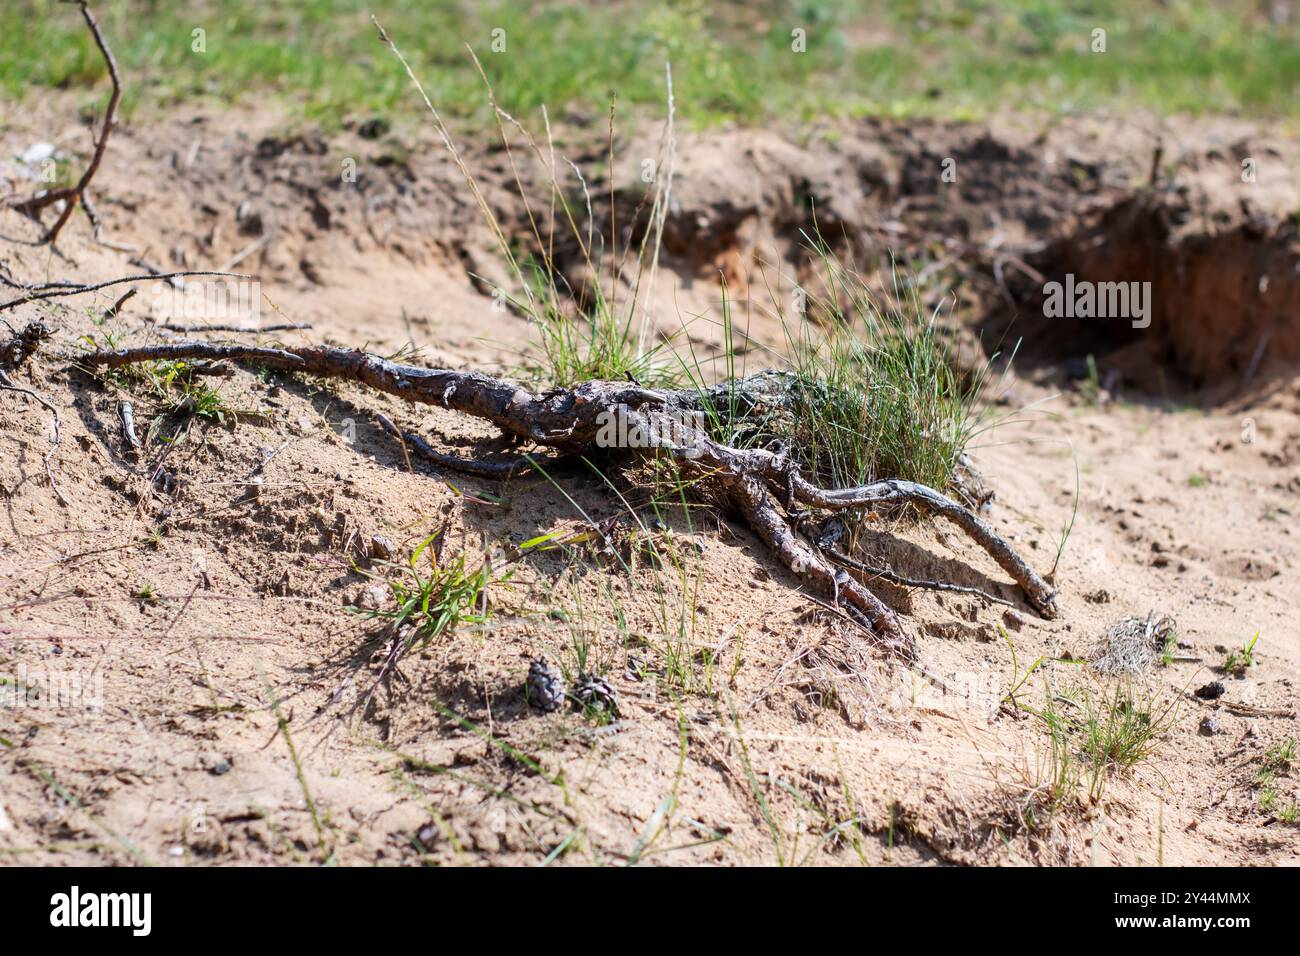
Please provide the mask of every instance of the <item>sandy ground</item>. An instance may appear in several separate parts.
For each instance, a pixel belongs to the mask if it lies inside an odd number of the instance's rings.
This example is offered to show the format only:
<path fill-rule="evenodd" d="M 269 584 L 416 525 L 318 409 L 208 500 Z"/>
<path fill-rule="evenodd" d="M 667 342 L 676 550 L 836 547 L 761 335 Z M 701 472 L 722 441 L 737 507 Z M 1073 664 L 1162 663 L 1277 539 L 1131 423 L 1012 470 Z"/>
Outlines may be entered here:
<path fill-rule="evenodd" d="M 388 644 L 379 622 L 345 608 L 370 601 L 375 535 L 404 554 L 441 529 L 444 556 L 490 554 L 501 570 L 523 540 L 636 511 L 636 489 L 580 471 L 496 483 L 408 464 L 373 419 L 380 411 L 455 451 L 492 438 L 486 426 L 348 387 L 242 370 L 213 384 L 239 414 L 225 424 L 196 423 L 168 450 L 166 424 L 140 459 L 124 442 L 115 392 L 69 365 L 86 336 L 135 344 L 169 337 L 157 325 L 178 303 L 153 281 L 107 320 L 120 289 L 4 311 L 15 328 L 39 317 L 55 335 L 14 377 L 60 408 L 63 440 L 53 468 L 67 506 L 58 503 L 41 467 L 52 434 L 50 413 L 16 392 L 0 392 L 0 694 L 0 861 L 15 863 L 456 863 L 1285 864 L 1300 861 L 1300 830 L 1278 813 L 1298 797 L 1295 771 L 1278 773 L 1268 809 L 1257 777 L 1269 748 L 1298 735 L 1294 682 L 1300 677 L 1296 515 L 1300 510 L 1300 380 L 1295 377 L 1294 229 L 1278 211 L 1297 208 L 1287 185 L 1241 203 L 1232 178 L 1253 132 L 1225 123 L 1182 134 L 1205 145 L 1193 156 L 1169 146 L 1181 192 L 1143 193 L 1154 134 L 1079 121 L 1043 131 L 854 125 L 799 141 L 772 133 L 684 134 L 655 322 L 685 333 L 703 349 L 716 339 L 719 269 L 742 304 L 757 298 L 759 261 L 794 261 L 804 189 L 854 254 L 936 245 L 934 280 L 955 290 L 960 341 L 1009 325 L 997 305 L 1005 292 L 1023 304 L 1024 271 L 1055 269 L 1083 235 L 1180 277 L 1202 311 L 1167 303 L 1147 337 L 1021 322 L 1025 357 L 989 397 L 997 427 L 978 438 L 971 455 L 995 496 L 986 517 L 1045 573 L 1075 515 L 1056 572 L 1060 617 L 1039 619 L 995 566 L 945 524 L 884 515 L 863 546 L 905 574 L 979 587 L 1012 603 L 877 584 L 920 641 L 926 675 L 893 665 L 859 632 L 807 600 L 742 521 L 708 507 L 669 521 L 659 544 L 679 556 L 680 574 L 641 560 L 630 570 L 581 544 L 528 555 L 490 590 L 490 615 L 403 659 L 397 676 L 369 696 Z M 409 350 L 427 364 L 517 372 L 533 331 L 486 292 L 499 270 L 489 235 L 449 161 L 432 147 L 403 152 L 386 139 L 279 137 L 277 116 L 244 114 L 127 125 L 116 134 L 94 192 L 106 239 L 138 247 L 131 253 L 96 243 L 79 215 L 52 254 L 32 221 L 0 211 L 0 272 L 12 282 L 104 279 L 152 268 L 220 268 L 231 261 L 262 278 L 261 320 L 313 323 L 280 339 Z M 1179 659 L 1131 681 L 1133 695 L 1171 717 L 1152 756 L 1067 800 L 1053 814 L 1041 810 L 1051 776 L 1050 739 L 1028 708 L 1110 687 L 1082 662 L 1115 621 L 1154 610 L 1177 620 Z M 621 695 L 621 719 L 606 725 L 529 709 L 521 688 L 534 655 L 576 671 L 578 645 Z M 85 131 L 52 103 L 39 116 L 15 112 L 0 137 L 0 187 L 21 195 L 34 188 L 13 158 L 41 140 L 80 154 Z M 470 147 L 489 201 L 514 232 L 524 216 L 501 152 Z M 1268 308 L 1218 302 L 1249 269 L 1275 270 Z M 745 308 L 751 370 L 781 341 L 773 319 Z M 1238 678 L 1216 668 L 1257 633 L 1256 665 Z M 956 155 L 962 188 L 936 200 L 938 161 Z M 636 210 L 637 139 L 615 200 Z M 1089 351 L 1098 354 L 1100 392 L 1067 373 Z M 164 453 L 169 481 L 149 483 L 141 468 Z M 1218 239 L 1225 278 L 1200 277 Z M 1216 679 L 1227 689 L 1216 702 L 1191 693 Z M 1295 158 L 1294 144 L 1270 144 L 1277 163 Z M 153 419 L 149 400 L 135 398 L 143 432 Z M 339 179 L 346 159 L 361 171 L 355 184 Z M 593 193 L 609 188 L 589 156 Z"/>

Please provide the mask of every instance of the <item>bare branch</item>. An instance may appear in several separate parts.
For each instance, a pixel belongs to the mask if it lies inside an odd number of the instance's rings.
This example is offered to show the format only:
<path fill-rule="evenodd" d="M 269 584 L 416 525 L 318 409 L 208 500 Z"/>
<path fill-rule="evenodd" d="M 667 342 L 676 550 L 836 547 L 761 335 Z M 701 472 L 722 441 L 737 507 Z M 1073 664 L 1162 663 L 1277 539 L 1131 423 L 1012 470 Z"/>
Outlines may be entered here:
<path fill-rule="evenodd" d="M 841 510 L 866 507 L 892 502 L 904 502 L 922 506 L 953 521 L 992 556 L 996 562 L 1020 584 L 1038 611 L 1048 618 L 1055 617 L 1054 591 L 998 534 L 980 518 L 940 492 L 918 483 L 896 479 L 888 479 L 865 486 L 828 491 L 816 487 L 798 475 L 790 463 L 784 466 L 784 474 L 793 479 L 795 497 L 806 504 L 830 510 Z"/>
<path fill-rule="evenodd" d="M 44 238 L 44 242 L 53 244 L 79 202 L 101 163 L 111 131 L 115 127 L 117 108 L 121 98 L 122 90 L 117 63 L 96 21 L 85 0 L 80 0 L 79 5 L 83 16 L 108 67 L 113 88 L 105 114 L 103 126 L 90 163 L 69 197 L 61 214 Z"/>
<path fill-rule="evenodd" d="M 158 324 L 158 328 L 168 331 L 189 333 L 198 332 L 213 332 L 217 331 L 246 334 L 256 334 L 275 331 L 308 330 L 312 328 L 311 323 L 300 323 L 289 322 L 269 324 L 261 326 L 225 324 L 187 325 L 176 325 L 168 323 Z"/>
<path fill-rule="evenodd" d="M 980 588 L 957 585 L 947 582 L 912 578 L 901 575 L 887 568 L 873 566 L 858 560 L 830 546 L 822 545 L 821 549 L 833 562 L 882 580 L 905 587 L 952 592 L 977 596 L 989 602 L 1014 607 L 1013 602 L 989 593 Z"/>

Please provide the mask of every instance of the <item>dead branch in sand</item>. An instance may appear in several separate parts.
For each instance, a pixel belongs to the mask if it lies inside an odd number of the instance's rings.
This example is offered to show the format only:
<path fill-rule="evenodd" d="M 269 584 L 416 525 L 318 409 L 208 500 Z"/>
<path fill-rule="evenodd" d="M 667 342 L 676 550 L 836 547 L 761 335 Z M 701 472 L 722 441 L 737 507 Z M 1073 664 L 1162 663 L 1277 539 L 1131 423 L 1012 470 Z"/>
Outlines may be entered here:
<path fill-rule="evenodd" d="M 309 323 L 292 322 L 257 325 L 223 324 L 219 323 L 199 325 L 179 325 L 168 323 L 161 323 L 156 326 L 165 331 L 188 333 L 217 331 L 247 334 L 253 334 L 276 331 L 310 330 L 313 326 Z"/>
<path fill-rule="evenodd" d="M 698 427 L 699 412 L 737 409 L 736 415 L 787 396 L 793 380 L 781 372 L 765 372 L 709 389 L 653 390 L 628 382 L 589 381 L 571 388 L 534 392 L 518 384 L 476 372 L 408 366 L 357 350 L 322 347 L 267 348 L 195 341 L 91 353 L 79 359 L 86 366 L 114 368 L 151 360 L 232 360 L 358 382 L 411 402 L 440 406 L 488 421 L 515 440 L 549 448 L 561 455 L 604 451 L 647 458 L 666 457 L 678 465 L 684 476 L 733 505 L 788 569 L 902 657 L 914 661 L 916 650 L 893 611 L 858 579 L 834 564 L 819 545 L 796 534 L 795 524 L 804 509 L 836 512 L 890 504 L 909 504 L 950 519 L 986 551 L 1020 585 L 1032 606 L 1045 617 L 1055 616 L 1054 591 L 986 522 L 940 492 L 908 480 L 886 479 L 855 488 L 824 489 L 805 479 L 788 452 L 724 446 Z M 430 457 L 443 466 L 499 477 L 517 474 L 541 463 L 525 456 L 503 463 L 472 462 L 435 452 Z M 385 428 L 422 454 L 424 443 L 412 433 L 401 433 L 389 422 Z M 610 432 L 637 438 L 610 446 Z M 729 392 L 732 401 L 717 401 L 720 389 Z"/>
<path fill-rule="evenodd" d="M 103 125 L 90 162 L 75 186 L 46 192 L 39 196 L 14 204 L 13 208 L 33 216 L 42 209 L 62 200 L 66 204 L 58 218 L 42 239 L 44 243 L 53 243 L 77 206 L 84 201 L 86 190 L 98 169 L 103 157 L 111 131 L 115 127 L 117 110 L 122 94 L 122 89 L 117 62 L 85 0 L 77 0 L 82 14 L 107 65 L 112 83 L 112 93 L 105 113 Z M 92 210 L 91 215 L 98 239 L 99 223 Z"/>

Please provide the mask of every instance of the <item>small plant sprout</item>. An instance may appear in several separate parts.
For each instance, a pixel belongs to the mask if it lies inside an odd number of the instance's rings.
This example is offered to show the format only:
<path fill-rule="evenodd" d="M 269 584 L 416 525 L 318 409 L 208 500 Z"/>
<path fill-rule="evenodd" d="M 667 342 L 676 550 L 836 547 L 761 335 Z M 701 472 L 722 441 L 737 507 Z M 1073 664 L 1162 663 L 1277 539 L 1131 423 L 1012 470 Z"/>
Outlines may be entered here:
<path fill-rule="evenodd" d="M 1255 668 L 1257 662 L 1253 651 L 1261 633 L 1257 630 L 1253 637 L 1242 648 L 1229 652 L 1222 666 L 1223 672 L 1241 678 L 1249 669 Z"/>
<path fill-rule="evenodd" d="M 385 619 L 401 634 L 404 627 L 410 629 L 404 642 L 406 648 L 427 643 L 449 632 L 461 624 L 482 624 L 488 619 L 487 591 L 492 580 L 490 563 L 486 560 L 476 568 L 472 568 L 464 552 L 450 558 L 442 558 L 434 544 L 442 532 L 435 532 L 424 539 L 414 550 L 405 563 L 378 562 L 394 570 L 395 574 L 384 579 L 396 607 L 364 611 L 367 617 Z"/>

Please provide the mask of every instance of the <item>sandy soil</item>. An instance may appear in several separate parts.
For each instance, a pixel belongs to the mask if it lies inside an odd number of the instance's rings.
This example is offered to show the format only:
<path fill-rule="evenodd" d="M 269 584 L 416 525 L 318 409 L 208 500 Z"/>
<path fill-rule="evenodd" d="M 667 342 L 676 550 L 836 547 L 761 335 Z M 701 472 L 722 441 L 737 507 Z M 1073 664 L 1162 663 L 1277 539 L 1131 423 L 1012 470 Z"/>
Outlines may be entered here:
<path fill-rule="evenodd" d="M 860 633 L 806 599 L 739 519 L 706 507 L 660 533 L 686 569 L 681 579 L 641 560 L 631 572 L 579 545 L 527 556 L 490 593 L 491 616 L 405 658 L 395 679 L 368 697 L 388 645 L 378 623 L 345 607 L 369 602 L 376 535 L 404 554 L 442 528 L 444 554 L 505 562 L 527 538 L 628 515 L 629 507 L 591 472 L 492 483 L 414 466 L 373 422 L 379 411 L 462 453 L 492 438 L 486 427 L 350 387 L 241 370 L 213 384 L 239 415 L 225 425 L 196 423 L 164 459 L 169 481 L 151 484 L 122 435 L 115 392 L 69 365 L 85 336 L 137 344 L 169 337 L 157 324 L 176 303 L 149 284 L 106 320 L 120 289 L 3 312 L 15 328 L 39 317 L 56 334 L 15 376 L 61 409 L 63 439 L 53 468 L 67 506 L 58 503 L 41 467 L 53 431 L 49 412 L 15 392 L 0 393 L 0 674 L 29 686 L 0 706 L 0 861 L 23 863 L 793 863 L 1280 864 L 1300 862 L 1300 830 L 1277 813 L 1296 798 L 1296 774 L 1280 774 L 1271 811 L 1256 780 L 1267 748 L 1295 736 L 1300 647 L 1295 516 L 1300 510 L 1300 340 L 1293 188 L 1271 172 L 1297 160 L 1297 148 L 1227 121 L 1164 134 L 1162 183 L 1147 188 L 1157 129 L 1081 120 L 1038 131 L 1011 119 L 992 128 L 862 123 L 795 137 L 745 131 L 682 135 L 655 322 L 699 345 L 718 341 L 719 269 L 742 307 L 759 298 L 761 263 L 799 270 L 796 248 L 813 194 L 822 228 L 855 257 L 933 249 L 930 295 L 955 294 L 954 334 L 967 354 L 1023 336 L 1023 355 L 989 399 L 1000 426 L 981 435 L 971 455 L 995 496 L 986 517 L 1045 573 L 1078 506 L 1057 571 L 1060 618 L 1040 620 L 996 567 L 944 524 L 884 515 L 863 546 L 907 575 L 977 586 L 1013 603 L 878 584 L 919 640 L 928 677 L 892 665 Z M 106 237 L 137 252 L 97 245 L 78 216 L 55 252 L 34 243 L 40 228 L 14 211 L 0 212 L 0 273 L 13 282 L 104 279 L 154 268 L 240 268 L 262 278 L 262 320 L 313 323 L 281 339 L 417 351 L 427 364 L 518 371 L 532 330 L 486 292 L 502 266 L 453 166 L 432 144 L 405 151 L 388 137 L 282 137 L 283 117 L 241 114 L 125 125 L 114 138 L 94 193 Z M 1137 678 L 1134 694 L 1176 709 L 1154 755 L 1051 814 L 1026 815 L 1048 785 L 1050 742 L 1038 717 L 1005 701 L 1035 660 L 1055 657 L 1017 690 L 1025 707 L 1104 686 L 1083 660 L 1117 620 L 1153 610 L 1177 620 L 1180 659 Z M 1147 334 L 1045 322 L 1028 276 L 1071 271 L 1156 280 L 1156 318 Z M 534 655 L 576 670 L 577 643 L 620 693 L 622 718 L 606 726 L 529 709 L 521 686 Z M 0 189 L 22 195 L 34 188 L 14 157 L 41 140 L 80 155 L 87 137 L 63 102 L 13 114 L 0 136 Z M 526 221 L 504 153 L 470 145 L 467 155 L 509 231 Z M 613 183 L 621 222 L 636 223 L 642 139 L 628 139 Z M 743 308 L 751 368 L 770 363 L 780 326 L 758 307 Z M 561 136 L 600 197 L 610 183 L 582 129 Z M 1256 666 L 1237 678 L 1215 669 L 1257 632 Z M 1264 157 L 1260 182 L 1240 183 L 1241 153 Z M 1085 354 L 1099 361 L 1095 387 L 1076 381 Z M 937 172 L 951 156 L 959 181 L 945 193 Z M 1216 702 L 1191 693 L 1215 679 L 1227 688 Z M 136 398 L 142 432 L 153 418 L 149 401 Z M 354 184 L 339 178 L 348 158 L 361 173 Z"/>

